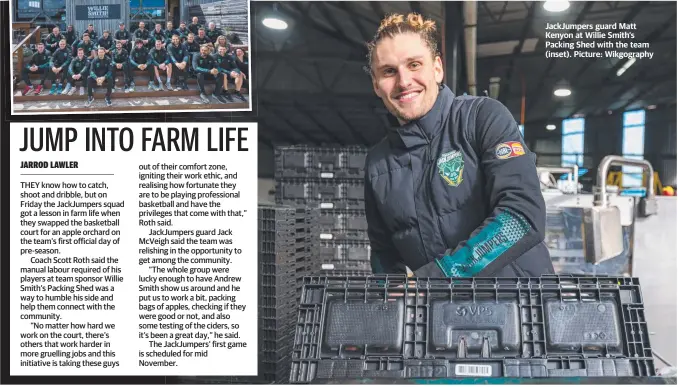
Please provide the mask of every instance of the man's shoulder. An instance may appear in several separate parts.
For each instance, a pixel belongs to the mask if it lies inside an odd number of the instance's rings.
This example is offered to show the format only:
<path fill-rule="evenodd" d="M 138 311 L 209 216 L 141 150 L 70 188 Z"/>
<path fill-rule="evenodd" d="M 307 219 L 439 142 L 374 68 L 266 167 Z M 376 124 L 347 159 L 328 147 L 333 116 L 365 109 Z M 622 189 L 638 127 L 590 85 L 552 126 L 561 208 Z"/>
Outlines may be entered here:
<path fill-rule="evenodd" d="M 391 146 L 387 135 L 385 136 L 375 145 L 368 149 L 365 164 L 365 170 L 366 176 L 371 177 L 381 174 L 388 169 L 388 159 L 391 152 Z"/>

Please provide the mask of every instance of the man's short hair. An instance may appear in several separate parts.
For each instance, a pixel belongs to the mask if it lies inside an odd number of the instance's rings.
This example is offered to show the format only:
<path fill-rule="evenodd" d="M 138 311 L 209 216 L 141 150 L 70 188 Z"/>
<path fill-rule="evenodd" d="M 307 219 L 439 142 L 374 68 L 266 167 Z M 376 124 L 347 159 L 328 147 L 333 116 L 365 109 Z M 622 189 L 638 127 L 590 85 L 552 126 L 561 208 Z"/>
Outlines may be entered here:
<path fill-rule="evenodd" d="M 110 35 L 110 31 L 108 30 L 104 30 L 103 32 L 104 34 L 109 33 Z"/>
<path fill-rule="evenodd" d="M 84 49 L 81 47 L 80 47 L 76 50 L 79 51 L 83 51 L 84 53 Z"/>
<path fill-rule="evenodd" d="M 93 27 L 95 26 L 91 23 L 87 25 L 89 26 L 87 27 Z"/>
<path fill-rule="evenodd" d="M 119 25 L 120 27 L 122 25 L 123 26 L 126 24 L 124 22 L 120 22 Z"/>
<path fill-rule="evenodd" d="M 38 44 L 38 46 L 43 45 L 44 47 L 44 43 L 42 42 L 38 42 L 37 46 Z"/>
<path fill-rule="evenodd" d="M 200 27 L 198 31 L 205 31 L 205 29 L 201 27 L 201 29 Z"/>
<path fill-rule="evenodd" d="M 83 39 L 85 37 L 89 37 L 89 33 L 85 33 L 87 32 L 83 33 Z"/>

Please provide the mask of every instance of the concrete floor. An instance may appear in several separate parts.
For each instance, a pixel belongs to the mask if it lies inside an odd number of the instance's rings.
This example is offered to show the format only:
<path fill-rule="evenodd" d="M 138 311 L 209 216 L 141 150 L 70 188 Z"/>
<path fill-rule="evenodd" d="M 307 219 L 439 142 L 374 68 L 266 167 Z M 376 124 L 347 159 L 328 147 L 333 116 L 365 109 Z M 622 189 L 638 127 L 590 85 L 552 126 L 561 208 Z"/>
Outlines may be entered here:
<path fill-rule="evenodd" d="M 650 337 L 652 348 L 673 365 L 677 366 L 677 263 L 677 226 L 677 197 L 658 197 L 659 214 L 646 218 L 636 219 L 633 276 L 639 278 L 641 285 L 649 330 L 654 333 Z M 657 359 L 656 367 L 660 368 L 665 365 Z"/>

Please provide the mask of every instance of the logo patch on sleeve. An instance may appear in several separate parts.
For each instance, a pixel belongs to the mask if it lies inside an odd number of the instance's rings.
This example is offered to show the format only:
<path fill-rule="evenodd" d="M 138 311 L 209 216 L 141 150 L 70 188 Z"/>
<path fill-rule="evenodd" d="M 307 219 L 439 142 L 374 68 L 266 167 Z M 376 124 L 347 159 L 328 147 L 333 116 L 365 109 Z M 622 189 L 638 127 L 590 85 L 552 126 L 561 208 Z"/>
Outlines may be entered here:
<path fill-rule="evenodd" d="M 521 143 L 517 141 L 508 141 L 510 142 L 505 142 L 498 145 L 495 149 L 495 154 L 498 159 L 507 159 L 524 155 L 525 153 L 524 149 Z"/>

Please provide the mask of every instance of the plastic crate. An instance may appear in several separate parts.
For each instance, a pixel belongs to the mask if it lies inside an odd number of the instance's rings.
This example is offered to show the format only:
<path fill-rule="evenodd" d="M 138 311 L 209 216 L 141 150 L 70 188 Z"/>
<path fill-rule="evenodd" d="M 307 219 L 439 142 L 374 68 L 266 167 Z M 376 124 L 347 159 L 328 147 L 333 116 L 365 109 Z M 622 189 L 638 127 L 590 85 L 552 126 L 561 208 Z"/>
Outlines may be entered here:
<path fill-rule="evenodd" d="M 369 242 L 365 241 L 337 240 L 320 240 L 320 263 L 345 263 L 349 261 L 364 262 L 369 262 L 371 248 Z"/>
<path fill-rule="evenodd" d="M 298 177 L 326 178 L 345 177 L 363 178 L 364 174 L 365 159 L 367 154 L 367 148 L 354 146 L 348 147 L 322 147 L 292 146 L 290 147 L 279 147 L 275 149 L 275 178 Z"/>
<path fill-rule="evenodd" d="M 400 379 L 429 378 L 489 377 L 655 376 L 655 370 L 638 278 L 547 276 L 536 278 L 419 279 L 397 276 L 343 277 L 306 277 L 296 331 L 290 382 L 307 383 L 328 379 L 395 378 Z"/>

